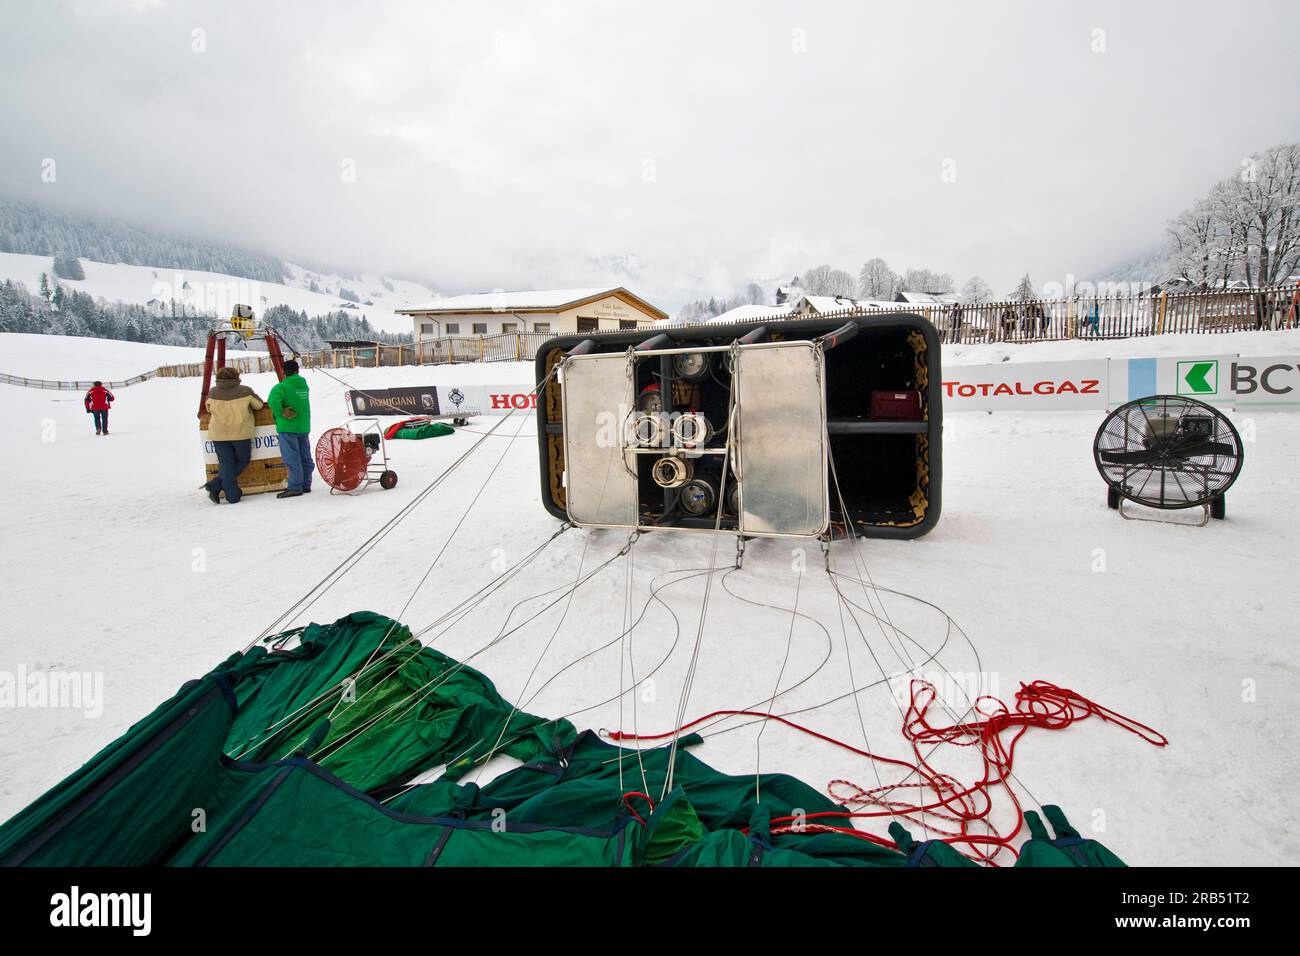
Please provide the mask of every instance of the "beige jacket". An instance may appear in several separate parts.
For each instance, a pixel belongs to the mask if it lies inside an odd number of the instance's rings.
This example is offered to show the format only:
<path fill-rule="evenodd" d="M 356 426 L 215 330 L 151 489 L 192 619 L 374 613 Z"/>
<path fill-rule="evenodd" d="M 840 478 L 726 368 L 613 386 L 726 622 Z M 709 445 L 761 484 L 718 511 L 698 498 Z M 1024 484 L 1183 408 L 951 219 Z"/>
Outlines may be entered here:
<path fill-rule="evenodd" d="M 234 441 L 254 438 L 255 430 L 255 411 L 262 408 L 264 403 L 249 387 L 239 384 L 218 383 L 210 389 L 205 405 L 210 417 L 207 438 L 212 441 Z"/>

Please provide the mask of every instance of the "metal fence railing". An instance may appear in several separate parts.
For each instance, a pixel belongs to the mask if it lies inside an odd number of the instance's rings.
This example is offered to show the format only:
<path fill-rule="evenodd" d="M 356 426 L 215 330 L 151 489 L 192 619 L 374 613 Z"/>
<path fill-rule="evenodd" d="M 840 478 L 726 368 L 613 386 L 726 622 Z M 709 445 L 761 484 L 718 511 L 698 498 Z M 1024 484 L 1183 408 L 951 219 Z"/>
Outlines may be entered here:
<path fill-rule="evenodd" d="M 70 380 L 50 380 L 17 376 L 0 372 L 0 383 L 32 388 L 59 390 L 73 390 L 82 391 L 91 388 L 94 384 L 93 380 L 80 381 Z M 103 385 L 110 389 L 127 387 L 150 379 L 160 374 L 161 370 L 151 370 L 121 381 L 103 381 Z"/>

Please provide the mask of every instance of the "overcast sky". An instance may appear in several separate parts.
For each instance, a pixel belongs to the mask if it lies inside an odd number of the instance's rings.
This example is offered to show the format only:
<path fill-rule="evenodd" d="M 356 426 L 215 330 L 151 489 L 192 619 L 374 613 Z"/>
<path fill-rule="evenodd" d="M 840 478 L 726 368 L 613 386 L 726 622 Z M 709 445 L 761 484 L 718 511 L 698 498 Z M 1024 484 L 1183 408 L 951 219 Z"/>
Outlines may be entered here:
<path fill-rule="evenodd" d="M 374 2 L 4 2 L 0 9 L 1 191 L 13 197 L 124 217 L 191 234 L 236 241 L 289 259 L 410 274 L 450 292 L 623 282 L 669 309 L 696 295 L 727 294 L 746 279 L 774 280 L 823 261 L 855 273 L 866 258 L 953 273 L 959 285 L 975 273 L 1004 293 L 1028 270 L 1037 285 L 1092 273 L 1159 245 L 1165 222 L 1254 151 L 1300 138 L 1300 5 L 1293 2 L 854 2 L 392 3 Z M 611 257 L 632 257 L 636 279 L 604 272 Z M 56 159 L 57 182 L 40 182 L 45 158 Z"/>

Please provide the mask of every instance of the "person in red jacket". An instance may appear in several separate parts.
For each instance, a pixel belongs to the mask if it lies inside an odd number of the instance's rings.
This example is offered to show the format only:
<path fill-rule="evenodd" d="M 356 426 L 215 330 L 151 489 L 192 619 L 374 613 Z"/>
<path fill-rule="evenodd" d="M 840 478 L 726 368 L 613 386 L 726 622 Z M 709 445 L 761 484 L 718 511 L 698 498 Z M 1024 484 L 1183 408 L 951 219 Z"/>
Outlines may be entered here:
<path fill-rule="evenodd" d="M 93 416 L 96 429 L 96 435 L 108 435 L 108 412 L 111 404 L 115 399 L 113 393 L 103 386 L 102 381 L 95 381 L 93 385 L 87 392 L 84 399 L 85 410 Z"/>

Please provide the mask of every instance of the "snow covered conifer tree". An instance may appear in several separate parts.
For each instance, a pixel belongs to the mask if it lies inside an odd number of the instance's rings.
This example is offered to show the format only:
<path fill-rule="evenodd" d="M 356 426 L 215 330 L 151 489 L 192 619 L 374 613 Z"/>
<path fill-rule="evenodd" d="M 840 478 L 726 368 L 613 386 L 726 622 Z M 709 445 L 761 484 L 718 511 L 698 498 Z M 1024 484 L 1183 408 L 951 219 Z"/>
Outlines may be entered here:
<path fill-rule="evenodd" d="M 1027 272 L 1022 278 L 1015 289 L 1012 294 L 1012 298 L 1017 301 L 1024 302 L 1034 300 L 1037 296 L 1032 281 Z"/>

